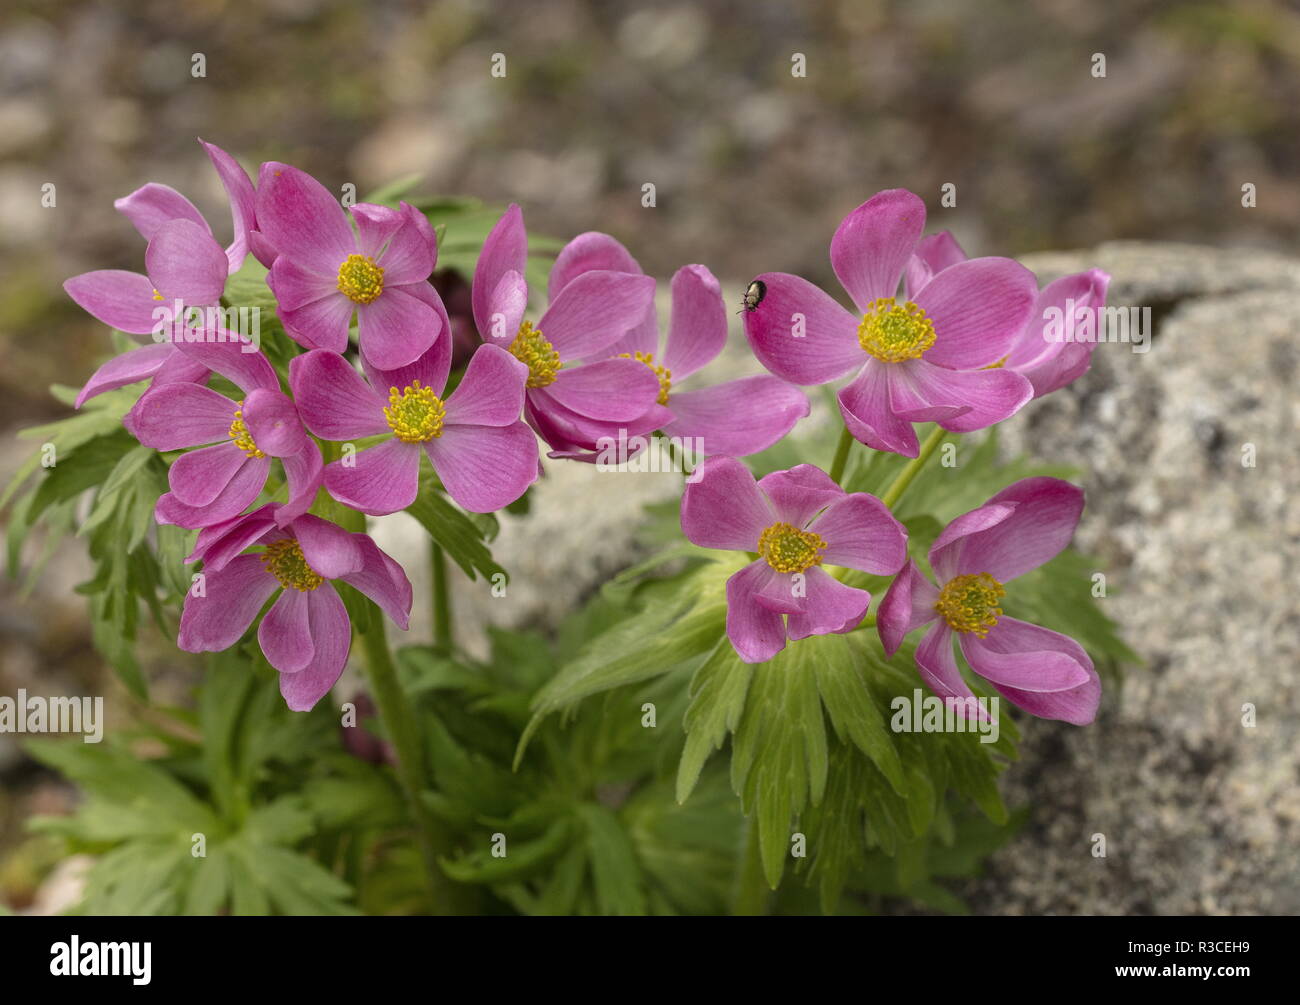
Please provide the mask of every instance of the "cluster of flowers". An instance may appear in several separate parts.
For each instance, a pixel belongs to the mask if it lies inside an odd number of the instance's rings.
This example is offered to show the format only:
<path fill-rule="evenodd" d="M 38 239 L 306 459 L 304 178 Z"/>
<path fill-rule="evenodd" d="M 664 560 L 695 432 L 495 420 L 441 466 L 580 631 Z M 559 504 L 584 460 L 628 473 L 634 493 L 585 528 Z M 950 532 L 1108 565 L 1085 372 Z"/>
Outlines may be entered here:
<path fill-rule="evenodd" d="M 402 566 L 369 539 L 309 512 L 321 493 L 364 515 L 394 514 L 416 501 L 423 451 L 445 493 L 470 512 L 493 512 L 518 499 L 539 476 L 538 436 L 552 458 L 592 462 L 609 442 L 632 446 L 656 431 L 702 444 L 709 457 L 682 496 L 682 529 L 694 543 L 760 556 L 728 581 L 728 634 L 742 660 L 763 662 L 793 639 L 857 628 L 872 598 L 818 569 L 823 562 L 896 577 L 879 610 L 879 632 L 891 655 L 909 630 L 934 622 L 917 651 L 919 671 L 939 696 L 969 695 L 952 653 L 954 631 L 971 666 L 1014 702 L 1037 715 L 1087 723 L 1100 698 L 1096 673 L 1082 648 L 1064 636 L 1002 616 L 998 603 L 1004 581 L 1049 559 L 1068 544 L 1082 508 L 1082 492 L 1053 478 L 1022 481 L 951 524 L 929 553 L 938 588 L 906 556 L 906 532 L 877 498 L 844 490 L 808 464 L 755 480 L 738 458 L 765 449 L 785 436 L 810 407 L 800 388 L 860 371 L 838 396 L 846 427 L 867 446 L 916 457 L 914 422 L 933 421 L 955 432 L 986 428 L 1087 370 L 1091 345 L 1044 340 L 1034 321 L 1052 303 L 1102 304 L 1108 277 L 1096 271 L 1061 279 L 1038 292 L 1033 275 L 1010 259 L 967 259 L 948 233 L 923 238 L 924 205 L 905 190 L 882 192 L 848 216 L 830 244 L 833 265 L 861 318 L 797 276 L 767 273 L 753 282 L 743 304 L 746 332 L 757 357 L 772 373 L 682 392 L 675 385 L 716 358 L 727 339 L 727 313 L 716 278 L 702 265 L 683 266 L 671 279 L 671 318 L 661 347 L 654 282 L 615 238 L 594 231 L 576 237 L 558 254 L 548 278 L 548 307 L 534 323 L 526 319 L 528 242 L 520 208 L 511 205 L 486 239 L 469 291 L 471 320 L 481 340 L 450 395 L 454 321 L 430 280 L 437 263 L 436 235 L 420 210 L 361 203 L 345 210 L 318 181 L 286 163 L 262 163 L 256 185 L 228 153 L 204 143 L 230 201 L 234 239 L 224 250 L 193 203 L 169 187 L 150 183 L 115 204 L 146 240 L 145 272 L 95 271 L 68 280 L 68 295 L 102 323 L 155 340 L 108 361 L 84 386 L 76 405 L 110 389 L 150 381 L 123 423 L 142 444 L 176 455 L 155 519 L 199 532 L 189 562 L 203 561 L 205 587 L 187 594 L 177 644 L 189 651 L 220 651 L 237 643 L 278 590 L 256 633 L 290 708 L 309 709 L 332 688 L 348 659 L 352 625 L 331 579 L 349 583 L 406 629 L 413 596 Z M 160 316 L 215 307 L 250 253 L 263 264 L 283 329 L 301 348 L 288 365 L 286 394 L 275 368 L 255 345 L 199 323 L 182 338 L 160 336 Z M 237 389 L 238 401 L 208 384 Z"/>

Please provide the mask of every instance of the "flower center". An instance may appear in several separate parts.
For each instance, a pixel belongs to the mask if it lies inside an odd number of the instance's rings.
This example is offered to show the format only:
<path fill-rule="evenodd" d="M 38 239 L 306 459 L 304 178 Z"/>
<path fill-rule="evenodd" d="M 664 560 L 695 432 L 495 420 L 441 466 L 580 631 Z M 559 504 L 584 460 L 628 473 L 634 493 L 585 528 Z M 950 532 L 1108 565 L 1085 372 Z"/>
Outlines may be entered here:
<path fill-rule="evenodd" d="M 354 302 L 360 304 L 369 304 L 376 300 L 383 291 L 383 281 L 384 269 L 380 267 L 369 257 L 354 253 L 349 255 L 340 266 L 338 271 L 337 286 L 338 290 Z"/>
<path fill-rule="evenodd" d="M 307 563 L 298 541 L 287 538 L 274 541 L 268 544 L 262 559 L 267 571 L 274 575 L 285 588 L 292 588 L 302 592 L 308 592 L 317 589 L 326 579 L 314 571 Z"/>
<path fill-rule="evenodd" d="M 234 441 L 235 445 L 251 458 L 262 458 L 266 456 L 257 446 L 242 417 L 243 401 L 239 401 L 237 405 L 233 421 L 228 432 L 229 437 Z"/>
<path fill-rule="evenodd" d="M 671 370 L 663 366 L 653 363 L 653 353 L 620 353 L 618 358 L 633 358 L 649 367 L 658 377 L 660 385 L 660 391 L 656 401 L 661 405 L 668 405 L 671 386 Z"/>
<path fill-rule="evenodd" d="M 892 297 L 876 299 L 870 311 L 865 314 L 857 330 L 859 343 L 864 351 L 881 361 L 891 363 L 920 358 L 936 341 L 934 325 L 923 310 L 910 300 L 899 306 Z"/>
<path fill-rule="evenodd" d="M 390 387 L 389 404 L 384 410 L 385 417 L 395 436 L 403 442 L 412 443 L 425 442 L 441 435 L 445 416 L 445 406 L 429 387 L 423 386 L 417 378 L 413 383 L 400 390 L 396 387 Z"/>
<path fill-rule="evenodd" d="M 555 374 L 563 367 L 559 355 L 550 342 L 545 339 L 541 331 L 533 328 L 531 322 L 523 321 L 514 340 L 507 350 L 529 368 L 530 374 L 526 382 L 527 388 L 539 388 L 547 386 L 555 380 Z"/>
<path fill-rule="evenodd" d="M 973 633 L 983 638 L 996 623 L 1003 612 L 999 605 L 999 599 L 1005 595 L 1005 588 L 988 573 L 962 575 L 955 577 L 944 586 L 934 608 L 945 620 L 952 629 L 964 633 Z"/>
<path fill-rule="evenodd" d="M 820 552 L 828 546 L 821 537 L 813 532 L 801 530 L 788 523 L 778 522 L 768 527 L 761 533 L 758 544 L 758 553 L 775 570 L 782 573 L 799 573 L 814 565 L 820 565 L 822 560 Z"/>

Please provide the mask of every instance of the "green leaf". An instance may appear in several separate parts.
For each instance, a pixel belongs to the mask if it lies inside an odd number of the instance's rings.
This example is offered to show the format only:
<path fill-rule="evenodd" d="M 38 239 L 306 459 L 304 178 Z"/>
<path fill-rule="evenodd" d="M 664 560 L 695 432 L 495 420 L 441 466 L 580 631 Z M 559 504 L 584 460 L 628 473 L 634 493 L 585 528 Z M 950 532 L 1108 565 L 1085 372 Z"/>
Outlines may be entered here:
<path fill-rule="evenodd" d="M 425 484 L 414 502 L 407 510 L 473 581 L 479 573 L 489 579 L 498 574 L 505 575 L 504 571 L 493 559 L 490 551 L 484 543 L 484 524 L 475 521 L 449 502 L 437 491 Z"/>
<path fill-rule="evenodd" d="M 676 800 L 683 804 L 695 788 L 705 763 L 716 750 L 720 749 L 727 735 L 737 729 L 743 712 L 754 665 L 742 662 L 726 637 L 719 640 L 710 656 L 694 675 L 690 688 L 692 700 L 685 717 L 686 743 L 678 765 L 676 789 Z"/>
<path fill-rule="evenodd" d="M 587 842 L 597 902 L 601 914 L 611 916 L 637 916 L 646 914 L 647 905 L 641 872 L 632 844 L 615 814 L 605 807 L 585 802 L 578 807 L 578 814 L 585 824 L 587 831 Z"/>

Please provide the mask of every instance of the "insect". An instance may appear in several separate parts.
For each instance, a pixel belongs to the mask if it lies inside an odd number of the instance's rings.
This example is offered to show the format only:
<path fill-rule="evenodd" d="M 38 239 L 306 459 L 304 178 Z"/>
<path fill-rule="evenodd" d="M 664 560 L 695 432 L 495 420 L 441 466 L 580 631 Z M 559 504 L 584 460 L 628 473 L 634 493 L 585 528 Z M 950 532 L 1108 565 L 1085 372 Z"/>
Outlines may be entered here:
<path fill-rule="evenodd" d="M 752 312 L 760 305 L 766 294 L 767 288 L 764 282 L 756 279 L 749 284 L 742 300 L 742 310 Z"/>

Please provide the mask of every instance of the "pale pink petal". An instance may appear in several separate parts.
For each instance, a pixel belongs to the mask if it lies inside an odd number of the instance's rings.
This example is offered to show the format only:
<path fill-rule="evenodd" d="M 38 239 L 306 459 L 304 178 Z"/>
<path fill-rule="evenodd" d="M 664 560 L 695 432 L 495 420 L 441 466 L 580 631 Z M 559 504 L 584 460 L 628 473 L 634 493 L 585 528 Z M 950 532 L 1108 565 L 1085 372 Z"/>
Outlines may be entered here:
<path fill-rule="evenodd" d="M 720 285 L 710 270 L 702 265 L 687 265 L 674 274 L 671 285 L 672 305 L 666 346 L 662 362 L 671 372 L 675 381 L 693 374 L 717 357 L 724 347 L 727 339 L 728 320 Z"/>
<path fill-rule="evenodd" d="M 766 293 L 756 309 L 744 311 L 743 318 L 746 334 L 756 357 L 769 371 L 791 383 L 805 385 L 822 384 L 840 377 L 863 364 L 867 357 L 857 339 L 858 320 L 822 290 L 799 277 L 782 273 L 765 273 L 756 279 L 766 284 Z"/>
<path fill-rule="evenodd" d="M 785 646 L 786 632 L 782 615 L 763 606 L 757 600 L 756 595 L 766 587 L 775 572 L 765 562 L 755 561 L 731 576 L 726 583 L 727 605 L 727 635 L 741 660 L 747 663 L 761 663 L 770 659 Z"/>
<path fill-rule="evenodd" d="M 591 355 L 611 346 L 643 319 L 654 295 L 655 281 L 649 276 L 594 270 L 577 276 L 562 289 L 539 320 L 537 327 L 558 353 L 562 361 L 567 362 Z"/>
<path fill-rule="evenodd" d="M 292 673 L 302 670 L 311 663 L 315 650 L 309 620 L 309 593 L 286 587 L 262 619 L 258 631 L 259 644 L 269 663 L 282 673 Z"/>
<path fill-rule="evenodd" d="M 356 243 L 342 206 L 326 188 L 309 175 L 287 164 L 267 162 L 260 173 L 256 207 L 257 228 L 281 256 L 287 256 L 312 271 L 325 275 L 337 275 L 339 267 L 350 254 L 356 253 Z"/>
<path fill-rule="evenodd" d="M 387 387 L 382 395 L 377 389 L 373 389 L 343 356 L 326 350 L 314 350 L 294 357 L 290 362 L 289 371 L 290 384 L 302 421 L 314 435 L 330 441 L 346 441 L 391 432 L 384 414 Z"/>
<path fill-rule="evenodd" d="M 956 432 L 971 432 L 986 428 L 1011 416 L 1033 398 L 1033 388 L 1027 379 L 1013 371 L 1003 368 L 957 371 L 929 364 L 924 358 L 892 365 L 910 380 L 910 387 L 915 396 L 903 400 L 919 403 L 908 415 L 928 414 L 945 429 Z M 891 374 L 891 400 L 896 386 Z M 927 407 L 918 402 L 929 402 Z"/>
<path fill-rule="evenodd" d="M 778 519 L 748 467 L 736 459 L 723 456 L 706 458 L 695 470 L 692 480 L 687 482 L 683 493 L 680 516 L 683 533 L 691 542 L 702 547 L 728 550 L 755 551 L 762 531 Z"/>
<path fill-rule="evenodd" d="M 373 303 L 358 305 L 358 331 L 360 352 L 370 365 L 380 370 L 393 370 L 410 364 L 426 352 L 443 331 L 442 319 L 425 301 L 413 295 L 404 287 L 386 288 Z"/>
<path fill-rule="evenodd" d="M 770 473 L 758 481 L 759 488 L 768 499 L 777 521 L 786 522 L 798 528 L 805 528 L 817 513 L 844 497 L 845 493 L 826 473 L 813 465 L 802 464 L 789 469 Z"/>
<path fill-rule="evenodd" d="M 126 216 L 144 239 L 148 242 L 161 225 L 175 219 L 186 219 L 209 230 L 206 220 L 195 206 L 183 195 L 169 186 L 157 183 L 148 183 L 125 197 L 115 200 L 114 207 Z"/>
<path fill-rule="evenodd" d="M 915 660 L 920 677 L 934 694 L 947 702 L 949 698 L 962 699 L 973 698 L 974 694 L 966 683 L 959 670 L 953 648 L 953 630 L 945 623 L 939 620 L 925 634 L 916 649 Z M 968 708 L 968 702 L 959 701 L 953 704 L 959 710 Z"/>
<path fill-rule="evenodd" d="M 993 496 L 985 506 L 1014 506 L 1013 511 L 1004 519 L 979 532 L 966 536 L 956 561 L 957 574 L 987 572 L 1004 583 L 1046 563 L 1067 547 L 1078 524 L 1084 505 L 1084 494 L 1081 489 L 1062 480 L 1048 477 L 1034 477 L 1020 480 Z"/>
<path fill-rule="evenodd" d="M 218 652 L 229 648 L 241 639 L 266 601 L 281 584 L 266 571 L 260 555 L 245 555 L 234 558 L 222 570 L 204 570 L 202 582 L 202 596 L 195 596 L 197 586 L 192 586 L 185 599 L 177 643 L 180 649 L 189 652 Z"/>
<path fill-rule="evenodd" d="M 592 271 L 607 271 L 640 274 L 644 272 L 637 261 L 622 244 L 608 234 L 590 231 L 578 235 L 566 244 L 557 255 L 548 279 L 548 300 L 553 300 L 568 283 L 579 275 Z"/>
<path fill-rule="evenodd" d="M 300 452 L 310 443 L 292 400 L 280 391 L 263 388 L 254 388 L 248 395 L 241 410 L 243 420 L 258 449 L 271 456 L 282 458 Z"/>
<path fill-rule="evenodd" d="M 171 304 L 156 292 L 149 278 L 138 273 L 119 270 L 99 270 L 78 275 L 66 280 L 63 285 L 70 298 L 99 321 L 119 330 L 133 334 L 151 334 L 158 325 L 168 326 L 171 321 Z"/>
<path fill-rule="evenodd" d="M 420 451 L 418 445 L 393 438 L 363 450 L 348 458 L 333 462 L 326 466 L 325 485 L 328 492 L 338 501 L 370 515 L 384 515 L 402 510 L 413 502 L 417 494 Z"/>
<path fill-rule="evenodd" d="M 229 272 L 233 274 L 242 267 L 249 249 L 249 233 L 256 221 L 256 194 L 249 176 L 230 154 L 215 145 L 200 139 L 226 191 L 231 207 L 233 233 L 232 241 L 226 248 Z"/>
<path fill-rule="evenodd" d="M 808 529 L 821 537 L 828 544 L 821 556 L 826 563 L 860 570 L 875 575 L 887 576 L 897 574 L 907 559 L 907 531 L 884 504 L 874 496 L 866 493 L 853 493 L 836 500 L 813 520 Z"/>
<path fill-rule="evenodd" d="M 269 280 L 273 288 L 279 312 L 292 312 L 327 297 L 340 298 L 352 304 L 338 289 L 337 276 L 328 276 L 309 271 L 289 257 L 279 257 L 271 268 Z"/>
<path fill-rule="evenodd" d="M 1059 633 L 1011 618 L 1002 617 L 984 640 L 963 638 L 963 648 L 973 669 L 987 679 L 1005 698 L 1031 714 L 1041 718 L 1061 720 L 1077 725 L 1087 725 L 1095 719 L 1101 696 L 1100 680 L 1087 653 L 1072 639 Z M 1039 669 L 1038 686 L 1032 689 L 1000 683 L 995 677 L 1032 678 L 1035 664 Z M 1041 686 L 1053 680 L 1076 679 L 1080 669 L 1087 679 L 1070 689 L 1046 691 Z"/>
<path fill-rule="evenodd" d="M 446 401 L 445 423 L 496 426 L 509 425 L 519 420 L 523 407 L 528 368 L 511 354 L 496 346 L 483 344 L 471 357 L 461 382 Z"/>
<path fill-rule="evenodd" d="M 325 349 L 340 353 L 347 350 L 349 343 L 349 331 L 356 304 L 342 293 L 333 293 L 292 310 L 278 308 L 277 314 L 289 335 L 301 345 L 308 349 Z M 276 265 L 283 259 L 276 259 Z"/>
<path fill-rule="evenodd" d="M 98 368 L 79 393 L 73 406 L 78 409 L 87 401 L 103 393 L 153 377 L 175 350 L 168 344 L 155 344 L 131 350 L 114 357 Z"/>
<path fill-rule="evenodd" d="M 383 265 L 378 259 L 388 243 L 406 222 L 405 214 L 397 209 L 377 204 L 357 203 L 349 209 L 357 228 L 357 253 L 375 260 L 376 264 Z M 385 286 L 391 282 L 387 269 L 385 269 Z"/>
<path fill-rule="evenodd" d="M 345 606 L 332 586 L 327 583 L 308 593 L 309 623 L 314 649 L 312 662 L 297 672 L 280 674 L 280 689 L 288 707 L 294 711 L 309 711 L 335 684 L 346 665 L 351 641 L 351 625 Z"/>
<path fill-rule="evenodd" d="M 702 453 L 745 456 L 767 449 L 787 434 L 799 419 L 809 415 L 810 405 L 808 397 L 798 388 L 772 375 L 757 375 L 697 390 L 673 393 L 669 402 L 675 420 L 662 428 L 664 434 L 688 444 Z"/>
<path fill-rule="evenodd" d="M 851 212 L 837 228 L 830 247 L 831 262 L 837 276 L 859 310 L 865 312 L 875 299 L 895 296 L 907 262 L 924 229 L 926 214 L 924 201 L 904 188 L 881 191 Z"/>
<path fill-rule="evenodd" d="M 885 655 L 892 658 L 908 633 L 935 620 L 938 616 L 934 607 L 939 597 L 939 591 L 922 573 L 915 561 L 909 560 L 890 585 L 880 605 L 877 616 L 877 627 Z"/>
<path fill-rule="evenodd" d="M 1032 273 L 1017 262 L 1006 258 L 978 258 L 956 264 L 938 274 L 913 299 L 926 312 L 934 326 L 936 341 L 924 354 L 925 362 L 955 369 L 976 369 L 994 364 L 1008 354 L 1030 317 L 1037 294 L 1036 282 Z"/>
<path fill-rule="evenodd" d="M 521 420 L 504 426 L 468 425 L 445 425 L 441 436 L 426 442 L 425 448 L 436 472 L 447 492 L 460 506 L 472 512 L 492 512 L 514 502 L 538 477 L 537 444 L 533 431 Z"/>
<path fill-rule="evenodd" d="M 642 414 L 654 404 L 660 391 L 658 376 L 644 363 L 630 359 L 608 359 L 600 362 L 562 369 L 546 390 L 548 396 L 566 408 L 591 418 L 615 422 L 631 420 Z"/>
<path fill-rule="evenodd" d="M 313 515 L 308 514 L 300 517 L 293 522 L 291 530 L 298 542 L 305 560 L 312 570 L 328 579 L 336 579 L 359 571 L 364 563 L 364 554 L 359 542 L 362 535 L 354 534 L 336 524 Z"/>
<path fill-rule="evenodd" d="M 481 336 L 486 339 L 491 337 L 492 327 L 491 315 L 499 309 L 491 301 L 505 273 L 512 271 L 521 276 L 525 274 L 527 261 L 527 236 L 520 207 L 511 204 L 485 240 L 483 248 L 477 262 L 471 288 L 472 308 L 476 325 Z"/>
<path fill-rule="evenodd" d="M 402 223 L 377 261 L 384 270 L 384 281 L 387 286 L 399 286 L 426 281 L 434 270 L 436 263 L 436 239 L 426 217 L 413 207 L 403 202 L 400 214 Z"/>
<path fill-rule="evenodd" d="M 822 569 L 814 566 L 805 572 L 805 596 L 801 602 L 802 611 L 788 616 L 787 635 L 793 641 L 816 635 L 848 632 L 857 627 L 865 616 L 871 600 L 870 592 L 841 583 Z"/>
<path fill-rule="evenodd" d="M 177 298 L 187 305 L 209 305 L 217 303 L 221 298 L 229 272 L 229 261 L 205 225 L 182 219 L 169 221 L 159 226 L 150 240 L 145 256 L 146 270 L 151 282 L 167 300 Z"/>
<path fill-rule="evenodd" d="M 913 458 L 918 457 L 919 445 L 911 422 L 894 414 L 889 397 L 889 368 L 901 364 L 889 364 L 871 360 L 863 366 L 858 375 L 838 393 L 837 398 L 841 414 L 851 434 L 858 440 L 875 449 L 889 451 Z"/>
<path fill-rule="evenodd" d="M 271 463 L 269 458 L 250 458 L 242 466 L 218 496 L 209 504 L 202 506 L 191 506 L 182 502 L 171 492 L 164 494 L 155 506 L 156 522 L 188 528 L 201 528 L 227 520 L 241 513 L 255 500 L 265 484 Z"/>
<path fill-rule="evenodd" d="M 220 444 L 184 453 L 173 462 L 169 470 L 169 483 L 174 497 L 186 506 L 201 507 L 211 504 L 226 488 L 250 458 L 230 440 Z"/>
<path fill-rule="evenodd" d="M 909 297 L 913 297 L 939 272 L 969 258 L 949 230 L 924 237 L 918 242 L 908 263 L 905 275 L 905 288 Z"/>
<path fill-rule="evenodd" d="M 133 433 L 143 445 L 166 451 L 229 440 L 229 432 L 238 406 L 228 398 L 199 384 L 173 383 L 152 388 L 143 395 L 133 410 Z"/>
<path fill-rule="evenodd" d="M 236 341 L 186 341 L 173 343 L 176 348 L 194 362 L 225 377 L 247 393 L 259 388 L 279 390 L 278 376 L 266 357 L 249 343 Z"/>
<path fill-rule="evenodd" d="M 523 274 L 508 269 L 500 278 L 489 302 L 491 311 L 488 321 L 489 327 L 482 331 L 482 339 L 507 348 L 516 336 L 524 318 L 528 299 L 528 286 Z"/>

